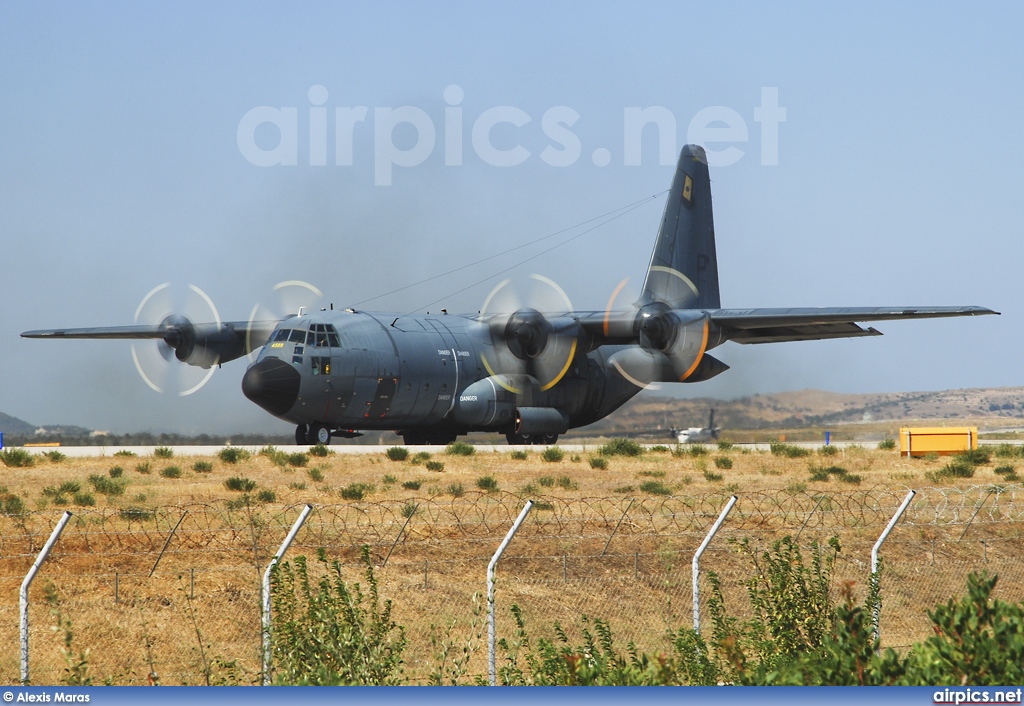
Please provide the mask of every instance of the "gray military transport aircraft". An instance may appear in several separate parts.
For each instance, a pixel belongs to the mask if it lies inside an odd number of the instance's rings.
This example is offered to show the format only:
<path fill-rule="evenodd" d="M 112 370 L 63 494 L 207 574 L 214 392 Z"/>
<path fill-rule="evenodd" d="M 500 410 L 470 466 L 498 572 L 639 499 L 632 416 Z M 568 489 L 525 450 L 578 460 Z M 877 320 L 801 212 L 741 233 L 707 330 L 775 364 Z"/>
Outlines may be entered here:
<path fill-rule="evenodd" d="M 510 312 L 489 311 L 492 296 L 477 315 L 446 315 L 377 313 L 351 309 L 311 311 L 272 321 L 196 323 L 173 315 L 154 325 L 28 331 L 20 335 L 31 338 L 155 339 L 166 344 L 180 362 L 206 369 L 260 350 L 241 381 L 243 394 L 270 414 L 296 425 L 296 443 L 329 443 L 333 437 L 353 437 L 370 430 L 394 430 L 408 444 L 447 444 L 466 432 L 503 432 L 510 444 L 554 443 L 560 434 L 606 417 L 651 383 L 701 382 L 729 369 L 708 352 L 727 341 L 749 344 L 881 335 L 875 328 L 861 328 L 860 321 L 982 315 L 998 313 L 983 307 L 721 309 L 709 172 L 704 149 L 690 144 L 682 150 L 640 298 L 627 307 L 615 306 L 616 290 L 604 311 L 576 312 L 566 300 L 564 310 L 544 311 L 522 306 Z"/>

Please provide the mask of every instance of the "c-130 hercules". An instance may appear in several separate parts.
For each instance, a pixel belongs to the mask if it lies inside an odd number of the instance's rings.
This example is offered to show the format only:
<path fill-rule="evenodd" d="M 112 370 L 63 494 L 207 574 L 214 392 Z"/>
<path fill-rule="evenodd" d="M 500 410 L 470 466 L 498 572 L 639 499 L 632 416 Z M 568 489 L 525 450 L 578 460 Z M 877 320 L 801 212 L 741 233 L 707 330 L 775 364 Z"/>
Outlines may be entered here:
<path fill-rule="evenodd" d="M 708 164 L 704 149 L 690 144 L 682 150 L 640 298 L 626 308 L 614 308 L 615 294 L 604 312 L 541 311 L 523 306 L 510 313 L 488 312 L 491 296 L 477 315 L 449 315 L 375 313 L 348 309 L 300 313 L 278 321 L 193 323 L 183 317 L 169 317 L 158 325 L 30 331 L 20 335 L 32 338 L 161 339 L 181 362 L 206 368 L 261 350 L 242 378 L 243 394 L 275 417 L 296 424 L 296 443 L 329 443 L 333 436 L 352 437 L 369 430 L 394 430 L 408 444 L 446 444 L 471 431 L 503 432 L 510 444 L 553 443 L 569 429 L 584 426 L 609 415 L 650 383 L 706 381 L 729 368 L 707 352 L 727 341 L 747 344 L 881 335 L 875 328 L 862 328 L 857 322 L 899 319 L 997 314 L 983 307 L 721 309 Z"/>

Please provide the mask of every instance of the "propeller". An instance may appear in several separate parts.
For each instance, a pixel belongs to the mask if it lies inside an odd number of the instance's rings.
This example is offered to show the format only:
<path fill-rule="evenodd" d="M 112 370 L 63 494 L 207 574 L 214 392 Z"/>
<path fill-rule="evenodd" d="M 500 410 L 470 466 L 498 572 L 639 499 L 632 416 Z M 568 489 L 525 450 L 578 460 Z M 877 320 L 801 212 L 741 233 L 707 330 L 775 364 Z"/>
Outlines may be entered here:
<path fill-rule="evenodd" d="M 646 389 L 656 389 L 657 382 L 684 381 L 691 378 L 704 358 L 709 332 L 709 319 L 702 311 L 687 309 L 697 298 L 698 291 L 690 279 L 678 271 L 662 266 L 651 266 L 642 294 L 627 305 L 617 305 L 618 301 L 626 299 L 623 293 L 629 281 L 624 279 L 612 292 L 605 311 L 603 329 L 604 337 L 633 340 L 640 344 L 615 352 L 608 361 L 627 381 Z M 661 293 L 661 298 L 653 298 L 652 291 Z"/>
<path fill-rule="evenodd" d="M 506 389 L 518 395 L 522 390 L 513 386 L 510 375 L 529 375 L 537 380 L 541 391 L 554 387 L 566 375 L 579 347 L 580 327 L 573 315 L 572 303 L 562 288 L 549 278 L 535 274 L 530 276 L 526 288 L 516 288 L 508 278 L 501 282 L 489 293 L 480 311 L 479 319 L 487 328 L 492 345 L 489 351 L 480 353 L 484 368 Z"/>
<path fill-rule="evenodd" d="M 165 334 L 154 346 L 132 343 L 131 350 L 136 370 L 147 385 L 159 394 L 172 389 L 181 397 L 195 393 L 208 382 L 220 360 L 219 354 L 197 343 L 199 339 L 193 320 L 213 322 L 216 330 L 220 329 L 221 319 L 214 303 L 206 293 L 194 284 L 189 284 L 186 290 L 176 290 L 168 281 L 153 288 L 142 299 L 136 309 L 134 319 L 135 325 L 155 325 Z M 186 366 L 168 365 L 175 361 L 190 363 Z"/>
<path fill-rule="evenodd" d="M 262 346 L 279 321 L 290 316 L 295 316 L 318 307 L 324 295 L 320 289 L 310 283 L 299 280 L 287 280 L 275 284 L 267 301 L 257 302 L 252 309 L 246 325 L 245 347 L 250 361 L 254 360 L 254 352 Z"/>

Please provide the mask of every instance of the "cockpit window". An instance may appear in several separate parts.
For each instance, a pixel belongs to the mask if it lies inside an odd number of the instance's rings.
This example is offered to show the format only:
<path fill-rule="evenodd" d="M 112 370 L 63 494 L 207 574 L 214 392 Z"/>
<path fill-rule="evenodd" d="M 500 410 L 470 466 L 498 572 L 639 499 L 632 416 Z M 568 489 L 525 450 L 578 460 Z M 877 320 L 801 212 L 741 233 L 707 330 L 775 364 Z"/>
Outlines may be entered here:
<path fill-rule="evenodd" d="M 305 338 L 305 332 L 300 330 L 292 330 L 288 339 L 290 342 L 297 343 L 302 343 Z"/>
<path fill-rule="evenodd" d="M 307 345 L 318 347 L 341 347 L 340 337 L 333 325 L 321 324 L 312 324 L 306 338 Z"/>

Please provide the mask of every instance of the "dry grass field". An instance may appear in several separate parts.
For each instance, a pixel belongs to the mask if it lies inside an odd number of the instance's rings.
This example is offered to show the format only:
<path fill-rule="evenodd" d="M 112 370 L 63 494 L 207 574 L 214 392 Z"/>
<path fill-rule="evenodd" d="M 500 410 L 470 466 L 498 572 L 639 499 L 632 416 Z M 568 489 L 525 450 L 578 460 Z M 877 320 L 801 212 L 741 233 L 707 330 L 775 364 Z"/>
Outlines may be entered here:
<path fill-rule="evenodd" d="M 701 565 L 722 575 L 729 609 L 742 616 L 746 606 L 742 582 L 754 575 L 754 565 L 735 540 L 747 539 L 762 551 L 783 534 L 798 535 L 804 551 L 835 533 L 843 542 L 834 584 L 853 579 L 863 594 L 871 546 L 909 488 L 920 492 L 884 549 L 882 643 L 904 647 L 928 635 L 925 609 L 963 591 L 967 571 L 986 569 L 1000 573 L 999 595 L 1010 600 L 1024 599 L 1023 491 L 1004 468 L 1023 459 L 994 458 L 965 479 L 938 476 L 947 459 L 902 459 L 894 452 L 856 447 L 793 458 L 735 448 L 696 455 L 685 448 L 648 449 L 640 457 L 601 456 L 597 447 L 558 455 L 538 448 L 517 459 L 507 447 L 480 447 L 467 456 L 442 453 L 393 461 L 383 454 L 313 456 L 251 453 L 247 458 L 123 456 L 52 461 L 36 453 L 32 467 L 0 467 L 0 500 L 10 514 L 0 516 L 0 645 L 0 682 L 17 682 L 18 585 L 64 509 L 75 514 L 31 590 L 31 680 L 38 684 L 60 682 L 66 665 L 44 593 L 48 581 L 57 592 L 60 613 L 72 622 L 75 651 L 89 648 L 89 670 L 95 682 L 145 683 L 151 671 L 164 683 L 253 682 L 259 678 L 259 577 L 305 502 L 316 508 L 288 554 L 313 556 L 319 546 L 344 564 L 347 579 L 362 582 L 358 547 L 369 544 L 384 598 L 394 600 L 394 617 L 409 636 L 404 675 L 419 684 L 438 666 L 444 646 L 470 645 L 469 675 L 486 674 L 484 618 L 473 606 L 483 607 L 486 564 L 527 498 L 537 503 L 498 568 L 498 635 L 512 636 L 508 607 L 521 604 L 532 635 L 550 635 L 552 621 L 575 627 L 581 614 L 608 619 L 623 647 L 629 639 L 648 652 L 666 648 L 665 629 L 692 625 L 690 557 L 732 493 L 740 499 Z"/>

